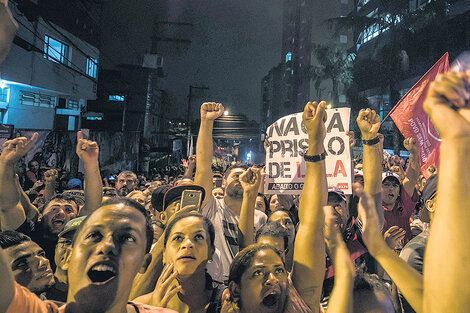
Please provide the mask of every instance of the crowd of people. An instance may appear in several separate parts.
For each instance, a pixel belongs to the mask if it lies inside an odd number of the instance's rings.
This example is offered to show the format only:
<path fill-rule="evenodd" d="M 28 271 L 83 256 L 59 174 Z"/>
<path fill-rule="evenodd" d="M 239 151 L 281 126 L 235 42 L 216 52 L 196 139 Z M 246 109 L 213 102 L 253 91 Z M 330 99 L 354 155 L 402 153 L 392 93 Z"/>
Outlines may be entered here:
<path fill-rule="evenodd" d="M 416 139 L 406 138 L 403 145 L 409 152 L 409 159 L 384 154 L 379 115 L 372 109 L 362 109 L 355 120 L 362 136 L 362 160 L 355 160 L 353 195 L 345 195 L 342 190 L 328 185 L 325 167 L 326 102 L 309 102 L 305 105 L 302 118 L 308 134 L 308 149 L 303 153 L 306 164 L 305 182 L 300 196 L 264 193 L 264 165 L 235 162 L 223 171 L 214 172 L 212 167 L 213 123 L 225 111 L 222 103 L 204 102 L 200 110 L 200 125 L 195 155 L 185 160 L 183 174 L 177 169 L 162 170 L 159 174 L 146 177 L 125 169 L 115 175 L 101 176 L 98 144 L 77 133 L 76 153 L 85 166 L 83 176 L 70 178 L 56 169 L 42 169 L 38 161 L 29 159 L 27 173 L 18 172 L 18 166 L 35 144 L 37 136 L 12 138 L 2 146 L 0 157 L 0 312 L 14 313 L 45 312 L 97 313 L 150 312 L 239 312 L 243 313 L 344 312 L 366 313 L 433 312 L 470 312 L 470 273 L 465 266 L 470 259 L 467 231 L 470 213 L 465 207 L 470 200 L 470 118 L 464 96 L 470 79 L 470 71 L 464 73 L 444 73 L 430 84 L 424 107 L 441 135 L 440 165 L 432 166 L 422 176 Z M 0 0 L 0 63 L 5 56 L 13 39 L 16 25 L 8 10 L 7 1 Z M 199 200 L 185 206 L 185 193 Z"/>

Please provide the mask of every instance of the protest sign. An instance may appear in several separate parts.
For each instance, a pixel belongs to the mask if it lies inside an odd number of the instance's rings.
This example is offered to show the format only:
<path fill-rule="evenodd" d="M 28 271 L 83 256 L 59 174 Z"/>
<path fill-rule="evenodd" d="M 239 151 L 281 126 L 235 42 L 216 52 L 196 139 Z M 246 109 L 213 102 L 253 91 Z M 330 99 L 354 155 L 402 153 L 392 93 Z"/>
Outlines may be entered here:
<path fill-rule="evenodd" d="M 301 194 L 303 186 L 306 170 L 305 162 L 303 156 L 308 147 L 308 138 L 307 131 L 302 121 L 302 113 L 296 113 L 281 118 L 267 128 L 269 146 L 266 152 L 266 167 L 265 194 Z M 336 186 L 348 194 L 352 194 L 351 183 L 351 162 L 348 132 L 349 130 L 350 108 L 327 109 L 327 120 L 325 124 L 327 132 L 324 144 L 326 155 L 326 169 L 328 186 Z"/>
<path fill-rule="evenodd" d="M 411 137 L 415 138 L 419 146 L 419 157 L 421 172 L 428 179 L 428 174 L 426 170 L 429 166 L 433 165 L 437 166 L 439 158 L 439 148 L 440 144 L 439 134 L 429 117 L 424 111 L 423 107 L 423 103 L 426 96 L 429 83 L 433 81 L 439 73 L 447 72 L 449 68 L 448 53 L 445 53 L 420 79 L 399 101 L 389 114 L 397 127 L 405 138 Z"/>

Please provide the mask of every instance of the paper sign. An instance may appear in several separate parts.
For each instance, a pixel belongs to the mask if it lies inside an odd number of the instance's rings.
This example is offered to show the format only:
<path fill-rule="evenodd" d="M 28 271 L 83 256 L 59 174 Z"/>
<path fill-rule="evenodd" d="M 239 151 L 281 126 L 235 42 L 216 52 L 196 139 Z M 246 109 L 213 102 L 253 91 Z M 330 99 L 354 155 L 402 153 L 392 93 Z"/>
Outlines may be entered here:
<path fill-rule="evenodd" d="M 308 138 L 307 131 L 302 121 L 302 113 L 296 113 L 281 118 L 268 127 L 267 133 L 270 144 L 266 152 L 266 167 L 265 194 L 301 194 L 303 186 L 306 170 L 305 162 L 303 156 L 308 147 Z M 327 132 L 324 142 L 326 154 L 326 170 L 328 186 L 334 186 L 342 190 L 347 194 L 352 194 L 351 181 L 351 159 L 348 133 L 349 129 L 350 108 L 326 109 L 327 119 L 325 124 Z"/>

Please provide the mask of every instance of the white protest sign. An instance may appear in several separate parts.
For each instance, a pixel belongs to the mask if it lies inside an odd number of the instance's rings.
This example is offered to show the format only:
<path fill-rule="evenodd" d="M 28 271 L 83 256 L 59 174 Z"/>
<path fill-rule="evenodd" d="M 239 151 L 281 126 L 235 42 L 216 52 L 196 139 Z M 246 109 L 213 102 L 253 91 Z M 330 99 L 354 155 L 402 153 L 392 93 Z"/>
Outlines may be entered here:
<path fill-rule="evenodd" d="M 281 118 L 267 128 L 269 147 L 266 152 L 266 167 L 265 194 L 301 194 L 303 186 L 306 170 L 305 162 L 302 156 L 308 147 L 308 137 L 306 129 L 302 121 L 302 113 L 296 113 Z M 326 109 L 327 119 L 325 124 L 327 132 L 324 142 L 326 154 L 326 170 L 328 186 L 334 186 L 342 190 L 347 194 L 352 194 L 351 159 L 348 133 L 349 129 L 350 108 Z"/>

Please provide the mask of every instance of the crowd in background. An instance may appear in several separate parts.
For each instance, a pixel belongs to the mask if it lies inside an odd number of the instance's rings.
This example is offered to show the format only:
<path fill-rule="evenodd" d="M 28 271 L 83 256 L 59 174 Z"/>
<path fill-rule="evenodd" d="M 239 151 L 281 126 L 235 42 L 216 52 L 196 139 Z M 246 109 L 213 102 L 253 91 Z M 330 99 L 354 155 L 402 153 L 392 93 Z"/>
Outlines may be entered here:
<path fill-rule="evenodd" d="M 349 195 L 327 183 L 324 150 L 326 102 L 307 102 L 302 117 L 308 136 L 308 149 L 302 154 L 307 165 L 302 195 L 266 194 L 264 188 L 265 170 L 263 165 L 234 162 L 214 171 L 212 164 L 214 120 L 223 115 L 224 107 L 221 103 L 204 102 L 200 110 L 200 125 L 195 155 L 183 161 L 181 166 L 159 169 L 149 177 L 124 169 L 118 173 L 104 175 L 100 171 L 98 143 L 86 139 L 80 130 L 77 134 L 76 153 L 84 166 L 84 173 L 73 177 L 61 169 L 45 168 L 35 160 L 23 160 L 34 146 L 38 136 L 13 138 L 3 145 L 0 160 L 0 312 L 16 313 L 27 312 L 182 312 L 330 312 L 470 312 L 470 271 L 466 268 L 470 255 L 467 237 L 470 211 L 465 208 L 470 201 L 470 119 L 466 94 L 470 73 L 444 73 L 430 85 L 424 107 L 441 135 L 440 163 L 421 172 L 417 140 L 405 138 L 404 146 L 409 152 L 409 159 L 384 154 L 379 115 L 372 109 L 362 109 L 355 120 L 360 130 L 363 149 L 362 159 L 353 164 L 353 194 Z M 5 1 L 0 1 L 0 18 L 10 19 L 6 29 L 0 28 L 0 62 L 7 51 L 16 27 Z M 350 146 L 356 144 L 351 133 Z M 28 171 L 18 170 L 22 163 Z"/>

